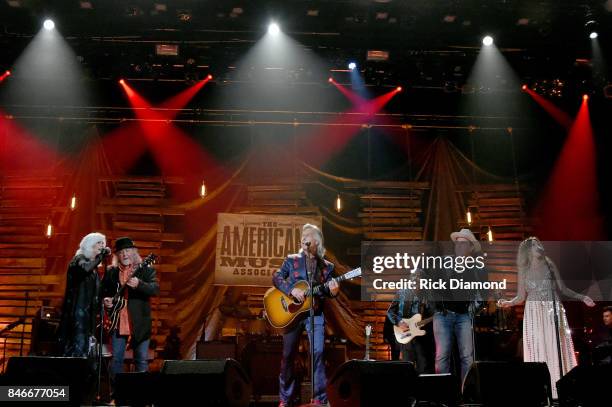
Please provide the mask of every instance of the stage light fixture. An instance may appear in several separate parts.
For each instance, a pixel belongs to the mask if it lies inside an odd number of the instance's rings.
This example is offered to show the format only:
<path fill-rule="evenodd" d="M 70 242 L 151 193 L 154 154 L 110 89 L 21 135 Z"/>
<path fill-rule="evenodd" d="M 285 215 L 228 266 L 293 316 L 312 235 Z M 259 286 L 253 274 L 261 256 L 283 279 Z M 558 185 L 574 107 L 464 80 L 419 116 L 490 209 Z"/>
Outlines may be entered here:
<path fill-rule="evenodd" d="M 338 193 L 335 203 L 335 209 L 338 213 L 342 211 L 342 203 L 340 195 Z"/>
<path fill-rule="evenodd" d="M 123 79 L 119 79 L 118 83 L 119 82 L 122 86 L 123 85 L 125 84 L 125 80 Z"/>
<path fill-rule="evenodd" d="M 492 45 L 494 41 L 492 37 L 488 35 L 484 37 L 482 41 L 483 45 L 487 46 L 491 46 Z"/>
<path fill-rule="evenodd" d="M 348 69 L 352 71 L 353 70 L 357 67 L 357 66 L 355 62 L 349 62 L 348 67 Z"/>
<path fill-rule="evenodd" d="M 528 86 L 525 84 L 522 85 L 522 90 L 525 91 L 528 89 Z"/>
<path fill-rule="evenodd" d="M 584 94 L 582 98 L 583 98 L 584 101 L 587 101 L 589 98 L 590 97 L 586 94 Z"/>
<path fill-rule="evenodd" d="M 212 80 L 213 79 L 213 75 L 209 74 L 208 73 L 207 78 L 208 80 Z"/>
<path fill-rule="evenodd" d="M 395 90 L 397 91 L 395 92 L 401 92 L 403 88 L 401 86 L 397 86 Z"/>
<path fill-rule="evenodd" d="M 332 77 L 329 77 L 328 80 L 329 83 L 333 83 L 334 81 Z"/>
<path fill-rule="evenodd" d="M 73 196 L 71 198 L 70 204 L 70 208 L 73 212 L 76 208 L 77 204 L 77 199 L 75 194 L 73 194 Z"/>
<path fill-rule="evenodd" d="M 47 238 L 51 238 L 53 234 L 53 225 L 49 222 L 46 228 L 46 230 L 45 234 Z"/>
<path fill-rule="evenodd" d="M 46 19 L 43 24 L 43 26 L 46 30 L 50 31 L 54 29 L 55 28 L 55 24 L 53 20 L 50 19 Z"/>
<path fill-rule="evenodd" d="M 466 215 L 466 219 L 468 226 L 471 226 L 472 222 L 472 215 L 470 209 L 468 208 Z"/>
<path fill-rule="evenodd" d="M 203 181 L 200 187 L 200 197 L 202 198 L 206 197 L 207 192 L 207 188 L 205 182 Z"/>
<path fill-rule="evenodd" d="M 594 31 L 590 33 L 589 36 L 590 39 L 597 39 L 598 37 L 598 33 Z"/>
<path fill-rule="evenodd" d="M 278 24 L 274 22 L 273 22 L 269 24 L 268 29 L 268 33 L 274 36 L 278 35 L 280 32 L 280 28 Z"/>

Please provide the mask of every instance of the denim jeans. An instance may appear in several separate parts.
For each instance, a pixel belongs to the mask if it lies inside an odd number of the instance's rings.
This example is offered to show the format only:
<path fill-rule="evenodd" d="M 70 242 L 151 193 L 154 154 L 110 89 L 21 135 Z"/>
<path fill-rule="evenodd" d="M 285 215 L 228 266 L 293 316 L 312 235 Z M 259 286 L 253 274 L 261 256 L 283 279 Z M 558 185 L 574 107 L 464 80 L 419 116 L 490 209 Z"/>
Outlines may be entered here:
<path fill-rule="evenodd" d="M 124 360 L 125 351 L 128 337 L 119 335 L 117 332 L 112 335 L 111 341 L 112 347 L 112 355 L 113 353 L 110 370 L 111 376 L 113 379 L 117 373 L 123 372 Z M 148 371 L 148 349 L 150 340 L 148 339 L 141 342 L 134 347 L 133 350 L 135 366 L 137 372 L 144 372 Z"/>
<path fill-rule="evenodd" d="M 297 353 L 299 340 L 304 328 L 307 329 L 309 340 L 311 340 L 310 327 L 310 319 L 309 316 L 283 335 L 283 351 L 279 381 L 280 386 L 279 395 L 282 402 L 289 403 L 293 402 L 296 395 L 297 387 L 294 372 L 294 367 L 295 357 Z M 314 317 L 315 322 L 314 337 L 314 375 L 315 399 L 322 403 L 327 403 L 326 384 L 326 375 L 323 355 L 324 349 L 324 319 L 322 314 Z"/>
<path fill-rule="evenodd" d="M 473 328 L 471 318 L 469 313 L 460 314 L 448 310 L 445 316 L 442 312 L 436 312 L 434 316 L 433 325 L 436 348 L 435 367 L 436 373 L 450 373 L 450 359 L 453 343 L 453 337 L 456 337 L 461 365 L 461 382 L 463 382 L 467 373 L 473 362 Z"/>

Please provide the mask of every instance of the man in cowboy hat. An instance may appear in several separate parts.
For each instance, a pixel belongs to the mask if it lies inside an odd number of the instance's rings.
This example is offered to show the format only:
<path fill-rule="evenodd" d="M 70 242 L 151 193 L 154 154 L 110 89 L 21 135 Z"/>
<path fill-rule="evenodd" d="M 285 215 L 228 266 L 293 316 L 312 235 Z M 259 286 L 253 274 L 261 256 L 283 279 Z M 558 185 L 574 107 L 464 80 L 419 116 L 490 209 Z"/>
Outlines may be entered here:
<path fill-rule="evenodd" d="M 473 315 L 474 307 L 474 301 L 483 294 L 472 290 L 456 290 L 440 290 L 435 293 L 435 311 L 433 325 L 436 348 L 435 365 L 435 373 L 451 373 L 450 358 L 453 347 L 453 336 L 456 340 L 461 364 L 461 380 L 463 381 L 474 359 Z M 469 229 L 462 229 L 458 232 L 451 233 L 450 237 L 454 244 L 454 254 L 456 260 L 469 256 L 476 257 L 482 254 L 482 249 L 480 243 Z M 450 270 L 442 270 L 440 278 L 448 280 L 452 278 L 461 279 L 465 281 L 486 281 L 486 270 L 474 267 L 466 268 L 459 272 L 457 268 Z"/>
<path fill-rule="evenodd" d="M 112 266 L 107 269 L 102 282 L 102 294 L 106 308 L 111 308 L 113 304 L 112 299 L 116 292 L 119 284 L 128 286 L 124 293 L 128 304 L 121 310 L 117 327 L 111 334 L 111 340 L 113 356 L 110 370 L 112 379 L 118 373 L 123 371 L 124 356 L 128 338 L 133 349 L 136 371 L 143 372 L 148 370 L 148 351 L 151 334 L 151 318 L 150 297 L 159 295 L 159 286 L 155 270 L 148 266 L 138 271 L 137 275 L 131 276 L 142 261 L 134 242 L 129 237 L 121 237 L 116 240 L 114 249 L 115 253 Z"/>

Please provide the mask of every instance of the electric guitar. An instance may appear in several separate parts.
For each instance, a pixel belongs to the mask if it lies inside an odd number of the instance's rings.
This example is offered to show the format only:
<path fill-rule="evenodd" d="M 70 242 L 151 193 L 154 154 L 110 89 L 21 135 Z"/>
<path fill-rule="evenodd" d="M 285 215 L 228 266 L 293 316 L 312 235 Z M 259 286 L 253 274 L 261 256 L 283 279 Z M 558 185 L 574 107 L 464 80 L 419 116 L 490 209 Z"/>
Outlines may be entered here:
<path fill-rule="evenodd" d="M 291 296 L 286 294 L 274 287 L 270 288 L 265 294 L 263 300 L 264 304 L 265 314 L 270 324 L 275 328 L 286 328 L 295 321 L 297 317 L 304 313 L 309 311 L 312 303 L 312 295 L 318 295 L 322 288 L 328 285 L 331 281 L 316 286 L 311 290 L 309 283 L 305 280 L 301 280 L 296 282 L 293 288 L 297 288 L 302 289 L 305 293 L 305 298 L 303 302 L 299 302 Z M 357 268 L 338 277 L 331 279 L 339 282 L 352 279 L 361 276 L 361 268 Z"/>
<path fill-rule="evenodd" d="M 111 334 L 117 327 L 121 311 L 126 305 L 126 300 L 124 295 L 127 284 L 123 284 L 117 283 L 117 290 L 112 299 L 113 303 L 112 307 L 106 310 L 103 326 L 104 328 L 105 334 Z M 156 254 L 151 253 L 134 269 L 126 281 L 136 276 L 139 272 L 155 262 L 157 258 Z"/>
<path fill-rule="evenodd" d="M 401 320 L 408 325 L 409 329 L 407 331 L 403 331 L 401 328 L 396 325 L 393 326 L 395 337 L 397 342 L 401 344 L 405 344 L 409 343 L 412 339 L 418 336 L 422 336 L 426 334 L 426 331 L 419 329 L 433 320 L 433 316 L 422 320 L 421 314 L 415 314 L 410 318 Z"/>

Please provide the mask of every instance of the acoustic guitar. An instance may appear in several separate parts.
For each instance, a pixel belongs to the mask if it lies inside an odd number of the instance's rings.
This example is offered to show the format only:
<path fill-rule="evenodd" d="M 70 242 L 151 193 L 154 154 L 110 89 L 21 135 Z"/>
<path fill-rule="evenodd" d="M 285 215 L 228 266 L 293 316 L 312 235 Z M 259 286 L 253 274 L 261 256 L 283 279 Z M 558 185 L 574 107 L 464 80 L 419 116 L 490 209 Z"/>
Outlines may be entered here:
<path fill-rule="evenodd" d="M 308 312 L 312 303 L 312 295 L 318 295 L 321 290 L 331 282 L 331 280 L 327 282 L 323 284 L 317 285 L 311 290 L 308 281 L 301 280 L 296 282 L 293 288 L 301 288 L 305 293 L 305 299 L 301 303 L 291 296 L 287 295 L 275 287 L 270 288 L 265 294 L 263 299 L 265 314 L 270 324 L 275 328 L 285 328 L 292 324 L 296 319 L 304 313 Z M 361 276 L 361 268 L 357 268 L 342 275 L 332 279 L 338 282 L 352 279 Z"/>

